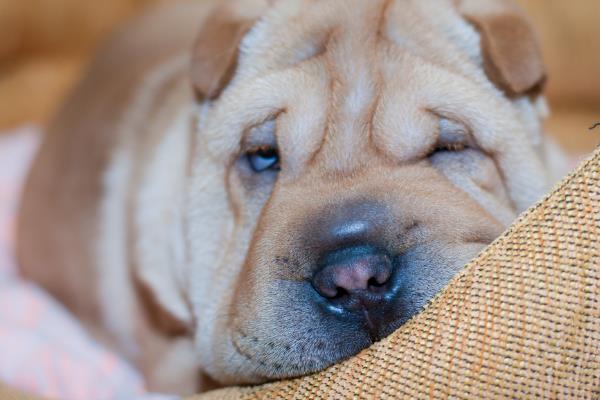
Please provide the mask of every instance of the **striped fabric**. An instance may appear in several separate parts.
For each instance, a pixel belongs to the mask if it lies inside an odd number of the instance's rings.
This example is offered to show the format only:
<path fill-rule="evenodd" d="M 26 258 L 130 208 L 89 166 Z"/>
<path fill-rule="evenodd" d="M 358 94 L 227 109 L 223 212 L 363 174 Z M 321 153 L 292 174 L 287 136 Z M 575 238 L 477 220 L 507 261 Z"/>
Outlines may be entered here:
<path fill-rule="evenodd" d="M 224 399 L 476 399 L 536 398 L 541 399 L 600 399 L 600 149 L 544 200 L 529 210 L 500 238 L 460 272 L 446 288 L 418 315 L 390 336 L 345 362 L 314 375 L 255 387 L 231 388 L 193 397 L 197 400 Z"/>

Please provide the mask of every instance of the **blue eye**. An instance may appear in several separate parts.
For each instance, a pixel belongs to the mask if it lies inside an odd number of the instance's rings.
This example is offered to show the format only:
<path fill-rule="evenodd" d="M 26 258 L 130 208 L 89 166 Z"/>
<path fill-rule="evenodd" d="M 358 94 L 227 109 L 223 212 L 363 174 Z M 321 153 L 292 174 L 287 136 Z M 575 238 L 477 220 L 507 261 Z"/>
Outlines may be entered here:
<path fill-rule="evenodd" d="M 261 172 L 269 170 L 273 170 L 278 171 L 280 168 L 279 159 L 279 155 L 277 149 L 269 146 L 262 146 L 252 149 L 245 154 L 251 167 L 254 172 Z"/>

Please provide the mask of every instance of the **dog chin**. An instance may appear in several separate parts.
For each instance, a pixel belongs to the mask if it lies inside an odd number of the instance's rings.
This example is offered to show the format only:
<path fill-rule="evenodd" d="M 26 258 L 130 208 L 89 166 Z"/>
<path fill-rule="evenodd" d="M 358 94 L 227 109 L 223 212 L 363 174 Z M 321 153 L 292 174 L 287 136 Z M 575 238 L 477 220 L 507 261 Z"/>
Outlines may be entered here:
<path fill-rule="evenodd" d="M 302 347 L 311 347 L 311 350 L 303 353 L 295 353 L 290 349 L 288 353 L 276 354 L 265 351 L 253 351 L 250 346 L 252 342 L 256 342 L 257 338 L 236 332 L 232 335 L 231 342 L 234 354 L 229 359 L 239 361 L 230 363 L 229 368 L 235 364 L 234 370 L 230 373 L 234 378 L 235 384 L 251 384 L 264 383 L 279 379 L 293 378 L 320 371 L 328 367 L 351 357 L 373 343 L 367 334 L 358 335 L 352 340 L 347 340 L 343 344 L 337 343 L 335 349 L 316 341 L 311 343 L 297 344 Z M 279 344 L 275 342 L 270 342 L 271 346 L 266 347 L 271 348 L 284 347 L 289 348 L 287 344 Z M 391 328 L 390 333 L 395 329 Z"/>

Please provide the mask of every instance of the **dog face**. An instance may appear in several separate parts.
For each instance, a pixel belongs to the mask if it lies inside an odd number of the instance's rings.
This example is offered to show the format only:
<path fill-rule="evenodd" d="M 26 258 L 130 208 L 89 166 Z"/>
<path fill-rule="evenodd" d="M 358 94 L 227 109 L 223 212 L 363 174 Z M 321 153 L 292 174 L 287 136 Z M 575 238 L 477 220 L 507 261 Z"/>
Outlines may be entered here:
<path fill-rule="evenodd" d="M 198 131 L 184 221 L 189 266 L 185 273 L 185 294 L 191 305 L 198 356 L 204 370 L 221 383 L 259 382 L 316 371 L 348 357 L 392 332 L 418 311 L 469 260 L 501 233 L 510 221 L 546 190 L 547 181 L 539 153 L 539 100 L 535 93 L 543 78 L 536 48 L 522 16 L 503 2 L 426 0 L 359 1 L 337 0 L 324 1 L 297 0 L 291 1 L 234 3 L 220 7 L 201 33 L 194 61 L 194 83 L 204 102 L 198 113 Z"/>

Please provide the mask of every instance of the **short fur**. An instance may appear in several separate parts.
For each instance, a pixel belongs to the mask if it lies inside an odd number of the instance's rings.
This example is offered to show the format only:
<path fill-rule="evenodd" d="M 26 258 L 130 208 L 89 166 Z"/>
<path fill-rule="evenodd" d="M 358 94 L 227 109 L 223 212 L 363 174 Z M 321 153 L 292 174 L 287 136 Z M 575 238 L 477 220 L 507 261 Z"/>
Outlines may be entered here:
<path fill-rule="evenodd" d="M 407 279 L 403 294 L 389 311 L 381 334 L 388 334 L 417 312 L 463 265 L 502 232 L 512 219 L 549 189 L 541 123 L 546 111 L 539 92 L 545 76 L 532 32 L 518 9 L 506 1 L 398 0 L 239 0 L 218 4 L 192 1 L 168 6 L 133 23 L 100 52 L 89 73 L 56 120 L 33 167 L 23 199 L 19 238 L 19 257 L 24 274 L 40 283 L 67 305 L 99 337 L 122 352 L 142 369 L 152 389 L 185 393 L 220 385 L 259 382 L 313 372 L 351 356 L 374 340 L 361 329 L 340 325 L 316 309 L 307 280 L 314 273 L 317 251 L 326 241 L 320 228 L 326 220 L 346 218 L 350 207 L 378 212 L 388 222 L 375 239 L 395 251 L 405 267 Z M 244 152 L 255 143 L 276 145 L 281 155 L 281 171 L 255 174 L 248 167 Z M 433 151 L 446 139 L 460 137 L 467 148 Z"/>

